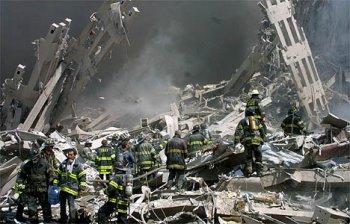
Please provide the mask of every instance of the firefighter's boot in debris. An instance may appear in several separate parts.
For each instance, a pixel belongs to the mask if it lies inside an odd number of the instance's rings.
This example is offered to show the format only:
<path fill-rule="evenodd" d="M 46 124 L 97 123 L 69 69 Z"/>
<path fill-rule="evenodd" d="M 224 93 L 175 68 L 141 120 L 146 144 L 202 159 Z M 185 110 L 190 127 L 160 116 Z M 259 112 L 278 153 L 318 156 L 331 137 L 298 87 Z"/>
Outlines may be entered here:
<path fill-rule="evenodd" d="M 253 170 L 252 161 L 247 161 L 249 162 L 245 162 L 247 163 L 245 164 L 243 172 L 245 177 L 250 177 L 253 172 Z"/>
<path fill-rule="evenodd" d="M 264 169 L 264 165 L 260 162 L 255 162 L 255 169 L 258 177 L 261 177 L 263 173 Z"/>

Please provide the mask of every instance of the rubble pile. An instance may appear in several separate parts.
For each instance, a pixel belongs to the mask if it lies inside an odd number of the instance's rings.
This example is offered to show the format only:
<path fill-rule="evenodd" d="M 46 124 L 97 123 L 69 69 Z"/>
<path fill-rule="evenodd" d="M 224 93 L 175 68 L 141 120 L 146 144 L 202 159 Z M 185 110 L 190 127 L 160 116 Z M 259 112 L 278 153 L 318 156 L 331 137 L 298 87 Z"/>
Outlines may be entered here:
<path fill-rule="evenodd" d="M 237 69 L 230 80 L 204 86 L 188 84 L 178 93 L 177 100 L 169 106 L 169 111 L 150 118 L 142 118 L 139 126 L 127 129 L 118 126 L 118 120 L 122 120 L 124 115 L 116 115 L 106 109 L 92 108 L 84 110 L 84 114 L 77 115 L 73 102 L 89 80 L 95 73 L 96 67 L 109 48 L 127 35 L 124 25 L 126 15 L 131 16 L 132 12 L 139 12 L 136 7 L 126 9 L 119 3 L 105 2 L 97 13 L 91 15 L 89 25 L 72 45 L 67 36 L 70 20 L 66 19 L 67 24 L 52 25 L 52 30 L 42 42 L 57 41 L 54 56 L 61 56 L 61 64 L 56 57 L 47 58 L 50 67 L 36 65 L 42 72 L 34 71 L 27 86 L 22 83 L 23 65 L 17 68 L 14 78 L 6 80 L 3 87 L 5 93 L 1 113 L 0 152 L 0 176 L 1 180 L 0 203 L 2 221 L 12 221 L 17 203 L 14 188 L 19 170 L 23 161 L 27 159 L 32 149 L 42 149 L 44 140 L 53 139 L 54 158 L 61 163 L 66 159 L 66 150 L 74 148 L 78 151 L 77 160 L 82 163 L 86 174 L 87 188 L 76 200 L 80 223 L 95 223 L 98 210 L 108 200 L 104 190 L 108 182 L 100 177 L 95 162 L 97 151 L 105 142 L 118 153 L 125 138 L 132 146 L 137 146 L 147 137 L 157 153 L 156 165 L 143 174 L 135 167 L 128 167 L 133 175 L 133 194 L 128 199 L 128 222 L 133 223 L 329 223 L 349 223 L 350 143 L 349 122 L 328 112 L 327 101 L 332 100 L 325 95 L 303 30 L 293 17 L 293 4 L 287 0 L 265 0 L 259 4 L 265 15 L 259 34 L 258 43 L 241 67 Z M 264 123 L 267 135 L 259 149 L 262 153 L 263 171 L 261 175 L 256 172 L 251 176 L 245 176 L 244 167 L 247 149 L 241 144 L 234 141 L 237 124 L 245 117 L 246 103 L 253 89 L 259 91 L 261 108 L 264 112 Z M 186 158 L 185 185 L 183 189 L 167 186 L 169 171 L 166 167 L 165 145 L 179 130 L 185 139 L 198 124 L 209 136 L 210 140 L 192 158 Z M 280 125 L 288 110 L 297 100 L 304 109 L 303 117 L 307 116 L 309 131 L 302 135 L 284 134 Z M 59 205 L 52 205 L 53 218 L 59 219 Z M 78 91 L 68 94 L 73 86 Z M 70 106 L 73 113 L 64 113 Z M 116 223 L 117 217 L 113 216 L 110 221 Z M 61 35 L 55 33 L 55 29 L 61 30 Z M 23 90 L 30 94 L 22 94 Z"/>

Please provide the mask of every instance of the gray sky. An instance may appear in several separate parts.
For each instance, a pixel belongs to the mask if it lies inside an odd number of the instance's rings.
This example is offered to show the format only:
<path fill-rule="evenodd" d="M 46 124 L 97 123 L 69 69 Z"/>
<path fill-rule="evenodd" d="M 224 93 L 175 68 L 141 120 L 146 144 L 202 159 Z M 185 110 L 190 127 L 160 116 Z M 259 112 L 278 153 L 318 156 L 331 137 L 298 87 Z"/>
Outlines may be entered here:
<path fill-rule="evenodd" d="M 201 83 L 214 82 L 230 77 L 232 71 L 239 66 L 246 56 L 256 39 L 256 34 L 261 15 L 256 0 L 234 0 L 230 1 L 139 1 L 135 3 L 140 9 L 142 13 L 129 28 L 129 36 L 132 43 L 131 47 L 118 48 L 115 52 L 120 52 L 113 57 L 118 58 L 118 63 L 106 63 L 109 72 L 116 73 L 126 61 L 139 57 L 140 52 L 146 47 L 148 42 L 165 30 L 170 35 L 177 36 L 172 40 L 171 49 L 178 52 L 188 60 L 194 62 L 175 80 L 175 84 L 182 85 L 188 82 L 197 82 Z M 77 36 L 87 23 L 89 17 L 100 5 L 102 1 L 8 1 L 0 0 L 1 14 L 1 49 L 0 66 L 1 82 L 4 77 L 11 76 L 18 63 L 27 65 L 27 75 L 29 75 L 35 61 L 32 41 L 46 35 L 49 25 L 54 22 L 60 22 L 67 17 L 72 19 L 71 36 Z M 172 26 L 180 30 L 179 34 L 168 29 Z"/>

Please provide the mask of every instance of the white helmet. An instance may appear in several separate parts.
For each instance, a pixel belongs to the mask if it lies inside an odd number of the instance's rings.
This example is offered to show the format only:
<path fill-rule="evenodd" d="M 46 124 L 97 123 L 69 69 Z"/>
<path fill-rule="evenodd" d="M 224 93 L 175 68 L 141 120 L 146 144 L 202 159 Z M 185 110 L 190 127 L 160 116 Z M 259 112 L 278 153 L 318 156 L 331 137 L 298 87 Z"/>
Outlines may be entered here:
<path fill-rule="evenodd" d="M 251 95 L 259 95 L 259 91 L 257 89 L 253 89 L 251 93 Z"/>

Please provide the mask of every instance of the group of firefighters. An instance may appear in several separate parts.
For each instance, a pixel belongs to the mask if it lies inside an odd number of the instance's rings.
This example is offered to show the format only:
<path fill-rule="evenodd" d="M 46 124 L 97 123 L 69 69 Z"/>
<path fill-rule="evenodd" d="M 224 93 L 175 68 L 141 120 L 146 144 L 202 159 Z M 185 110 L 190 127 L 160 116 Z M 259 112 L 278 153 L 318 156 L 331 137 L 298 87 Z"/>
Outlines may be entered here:
<path fill-rule="evenodd" d="M 86 181 L 86 174 L 82 164 L 77 160 L 77 150 L 73 147 L 64 151 L 67 159 L 57 166 L 53 150 L 54 142 L 50 139 L 43 142 L 35 141 L 29 157 L 21 166 L 15 186 L 15 191 L 18 195 L 16 221 L 24 221 L 23 215 L 24 207 L 28 205 L 28 216 L 33 223 L 38 222 L 38 215 L 37 208 L 39 203 L 43 212 L 44 223 L 52 220 L 51 206 L 49 202 L 48 193 L 49 186 L 59 186 L 60 218 L 61 223 L 77 223 L 77 212 L 75 206 L 75 199 L 88 188 Z M 80 153 L 92 159 L 101 179 L 107 182 L 105 193 L 108 197 L 108 201 L 99 209 L 97 216 L 97 223 L 107 223 L 111 215 L 116 212 L 118 223 L 127 223 L 128 198 L 132 193 L 132 186 L 128 183 L 132 182 L 131 170 L 139 175 L 146 175 L 156 167 L 159 162 L 158 154 L 148 135 L 141 134 L 134 146 L 127 135 L 115 136 L 109 144 L 107 140 L 102 140 L 101 145 L 96 151 L 96 155 L 92 157 L 89 152 L 84 151 Z M 241 143 L 245 149 L 244 176 L 249 177 L 255 172 L 259 177 L 263 171 L 262 155 L 260 148 L 266 140 L 266 134 L 265 117 L 259 105 L 259 92 L 253 89 L 251 96 L 246 105 L 245 116 L 237 126 L 233 141 L 235 145 Z M 166 166 L 169 171 L 167 187 L 179 189 L 183 189 L 185 181 L 186 159 L 193 158 L 202 151 L 204 145 L 211 144 L 211 135 L 204 124 L 194 126 L 192 132 L 184 138 L 181 137 L 181 131 L 176 131 L 172 139 L 165 139 L 159 144 L 167 157 Z M 294 105 L 289 111 L 281 126 L 286 135 L 305 134 L 305 126 L 296 107 Z M 86 143 L 85 147 L 90 148 L 92 143 Z M 68 203 L 69 217 L 66 212 Z"/>

